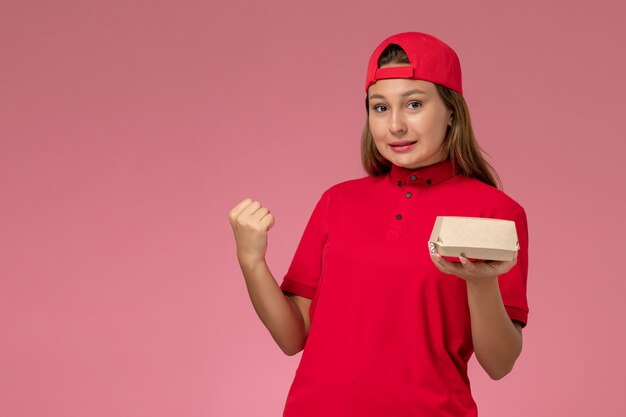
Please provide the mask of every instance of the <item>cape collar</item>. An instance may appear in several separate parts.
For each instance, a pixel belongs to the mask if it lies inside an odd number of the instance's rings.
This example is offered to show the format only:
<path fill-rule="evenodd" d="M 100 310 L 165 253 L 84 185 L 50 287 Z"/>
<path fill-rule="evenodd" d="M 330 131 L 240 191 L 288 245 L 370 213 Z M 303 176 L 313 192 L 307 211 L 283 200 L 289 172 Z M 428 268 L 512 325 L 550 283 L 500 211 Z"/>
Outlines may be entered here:
<path fill-rule="evenodd" d="M 405 185 L 412 186 L 431 186 L 460 174 L 460 172 L 455 172 L 453 165 L 449 158 L 445 160 L 428 166 L 412 169 L 402 167 L 392 164 L 391 169 L 388 175 L 389 179 L 394 186 L 401 187 Z"/>

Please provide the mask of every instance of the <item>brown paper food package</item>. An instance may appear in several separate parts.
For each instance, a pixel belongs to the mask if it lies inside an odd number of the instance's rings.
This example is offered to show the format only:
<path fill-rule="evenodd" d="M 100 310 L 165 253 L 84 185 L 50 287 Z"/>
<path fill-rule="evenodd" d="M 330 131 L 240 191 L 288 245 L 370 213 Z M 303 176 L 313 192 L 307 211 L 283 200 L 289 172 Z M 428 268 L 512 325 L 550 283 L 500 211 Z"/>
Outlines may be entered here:
<path fill-rule="evenodd" d="M 514 220 L 508 220 L 478 217 L 442 216 L 438 216 L 435 221 L 429 241 L 429 247 L 435 247 L 439 255 L 455 257 L 463 256 L 469 259 L 503 261 L 509 261 L 514 259 L 516 252 L 520 249 Z"/>

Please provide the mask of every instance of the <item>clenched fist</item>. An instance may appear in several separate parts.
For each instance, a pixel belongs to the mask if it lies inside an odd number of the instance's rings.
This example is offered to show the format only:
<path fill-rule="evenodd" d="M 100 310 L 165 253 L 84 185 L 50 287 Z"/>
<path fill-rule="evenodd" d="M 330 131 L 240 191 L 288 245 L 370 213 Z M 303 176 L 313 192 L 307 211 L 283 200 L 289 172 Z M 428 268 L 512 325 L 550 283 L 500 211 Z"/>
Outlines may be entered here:
<path fill-rule="evenodd" d="M 274 224 L 274 218 L 268 209 L 262 206 L 260 202 L 247 198 L 237 204 L 229 213 L 229 219 L 235 236 L 237 247 L 237 255 L 240 263 L 252 266 L 259 262 L 264 260 L 267 248 L 267 233 Z"/>

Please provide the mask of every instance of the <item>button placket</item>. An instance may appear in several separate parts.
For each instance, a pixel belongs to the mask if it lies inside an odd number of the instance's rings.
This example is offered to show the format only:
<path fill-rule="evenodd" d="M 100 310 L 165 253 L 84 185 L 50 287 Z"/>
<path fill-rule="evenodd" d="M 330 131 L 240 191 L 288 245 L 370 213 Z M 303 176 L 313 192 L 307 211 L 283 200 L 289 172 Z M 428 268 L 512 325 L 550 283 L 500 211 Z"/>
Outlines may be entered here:
<path fill-rule="evenodd" d="M 393 212 L 393 217 L 388 225 L 387 239 L 398 239 L 405 226 L 407 219 L 407 215 L 411 212 L 411 208 L 415 202 L 416 198 L 420 191 L 419 188 L 415 188 L 411 187 L 411 191 L 407 191 L 406 188 L 399 190 L 402 193 L 398 195 L 398 200 L 394 211 Z M 409 181 L 407 185 L 412 184 Z"/>

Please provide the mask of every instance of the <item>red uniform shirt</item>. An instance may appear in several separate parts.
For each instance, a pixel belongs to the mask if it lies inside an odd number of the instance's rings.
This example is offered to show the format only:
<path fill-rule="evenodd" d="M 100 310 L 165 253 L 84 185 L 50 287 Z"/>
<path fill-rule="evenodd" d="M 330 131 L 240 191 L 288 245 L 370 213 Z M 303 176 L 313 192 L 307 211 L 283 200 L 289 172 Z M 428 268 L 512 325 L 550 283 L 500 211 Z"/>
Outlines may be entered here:
<path fill-rule="evenodd" d="M 450 159 L 430 166 L 412 170 L 393 165 L 388 176 L 355 179 L 336 184 L 325 191 L 314 208 L 281 287 L 283 291 L 312 299 L 310 310 L 311 325 L 305 347 L 285 404 L 283 417 L 445 417 L 468 417 L 477 415 L 477 407 L 472 397 L 467 372 L 467 363 L 473 352 L 466 282 L 460 278 L 440 272 L 430 259 L 428 240 L 437 215 L 499 218 L 515 221 L 520 247 L 516 265 L 498 279 L 504 305 L 510 318 L 526 324 L 528 312 L 526 289 L 528 257 L 528 234 L 525 210 L 504 192 L 461 174 L 455 174 Z"/>

